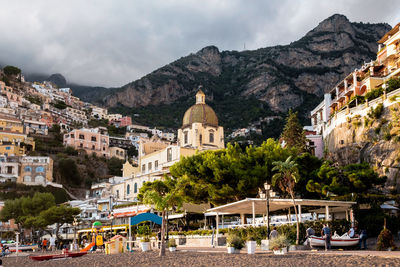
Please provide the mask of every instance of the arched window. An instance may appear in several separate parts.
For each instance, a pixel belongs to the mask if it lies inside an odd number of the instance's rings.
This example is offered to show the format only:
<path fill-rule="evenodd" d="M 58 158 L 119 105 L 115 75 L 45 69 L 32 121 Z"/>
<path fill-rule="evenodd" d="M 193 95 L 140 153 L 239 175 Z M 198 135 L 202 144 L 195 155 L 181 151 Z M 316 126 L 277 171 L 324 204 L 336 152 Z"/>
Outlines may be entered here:
<path fill-rule="evenodd" d="M 130 184 L 127 185 L 127 189 L 126 192 L 127 190 L 127 195 L 131 194 L 130 193 Z"/>
<path fill-rule="evenodd" d="M 134 186 L 134 193 L 137 193 L 137 183 L 135 183 Z"/>
<path fill-rule="evenodd" d="M 211 131 L 209 133 L 209 141 L 210 143 L 214 143 L 214 133 L 215 132 Z"/>
<path fill-rule="evenodd" d="M 25 172 L 32 172 L 32 168 L 28 166 L 27 165 L 24 169 Z"/>
<path fill-rule="evenodd" d="M 38 183 L 42 183 L 43 184 L 45 180 L 43 176 L 36 176 L 35 178 L 35 182 Z"/>
<path fill-rule="evenodd" d="M 184 144 L 187 144 L 188 142 L 188 133 L 186 130 L 184 133 Z"/>
<path fill-rule="evenodd" d="M 23 181 L 26 182 L 31 182 L 31 176 L 24 176 Z"/>
<path fill-rule="evenodd" d="M 44 167 L 40 166 L 38 167 L 36 167 L 36 172 L 44 172 Z"/>

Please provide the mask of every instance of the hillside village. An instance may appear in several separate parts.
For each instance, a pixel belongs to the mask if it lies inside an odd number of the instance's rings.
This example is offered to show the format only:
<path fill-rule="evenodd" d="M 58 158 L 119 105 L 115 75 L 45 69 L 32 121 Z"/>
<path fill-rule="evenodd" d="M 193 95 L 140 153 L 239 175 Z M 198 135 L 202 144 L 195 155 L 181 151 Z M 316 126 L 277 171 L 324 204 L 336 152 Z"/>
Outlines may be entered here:
<path fill-rule="evenodd" d="M 68 192 L 70 205 L 81 209 L 80 218 L 83 222 L 82 227 L 89 227 L 93 221 L 112 222 L 116 225 L 127 225 L 129 217 L 152 209 L 149 205 L 138 204 L 139 191 L 145 183 L 159 180 L 170 173 L 170 167 L 184 157 L 191 156 L 203 151 L 210 151 L 225 148 L 225 139 L 224 128 L 219 124 L 218 116 L 212 108 L 206 104 L 206 96 L 201 88 L 192 96 L 193 104 L 184 114 L 181 126 L 177 131 L 170 129 L 162 130 L 137 124 L 131 117 L 115 113 L 108 113 L 107 109 L 82 101 L 77 97 L 73 96 L 70 88 L 60 88 L 52 82 L 27 82 L 18 68 L 9 66 L 4 68 L 0 74 L 0 181 L 34 186 L 65 188 Z M 341 148 L 356 144 L 361 151 L 368 141 L 359 141 L 355 129 L 360 126 L 365 129 L 379 126 L 379 132 L 375 127 L 376 138 L 375 142 L 390 142 L 393 160 L 388 165 L 376 166 L 376 170 L 389 176 L 391 185 L 394 189 L 400 188 L 400 183 L 396 180 L 400 175 L 399 169 L 400 117 L 400 33 L 398 24 L 379 41 L 380 45 L 376 60 L 366 63 L 349 74 L 325 95 L 323 100 L 311 113 L 311 126 L 304 127 L 310 152 L 319 158 L 327 157 L 336 158 Z M 54 159 L 61 153 L 83 156 L 80 160 L 89 159 L 119 160 L 120 165 L 116 164 L 118 170 L 112 175 L 108 172 L 84 185 L 85 195 L 76 195 L 72 186 L 64 180 L 56 180 L 54 173 Z M 261 130 L 257 123 L 246 128 L 238 129 L 227 138 L 248 137 L 250 133 L 261 134 Z M 341 129 L 347 123 L 354 126 L 351 138 L 340 136 Z M 59 150 L 52 148 L 50 144 L 58 137 L 63 148 Z M 65 224 L 64 235 L 73 234 L 73 229 Z M 7 230 L 16 226 L 11 221 L 3 225 Z M 387 114 L 385 123 L 380 119 L 380 114 Z M 352 162 L 362 162 L 358 154 Z M 82 182 L 78 181 L 75 187 L 82 187 Z"/>

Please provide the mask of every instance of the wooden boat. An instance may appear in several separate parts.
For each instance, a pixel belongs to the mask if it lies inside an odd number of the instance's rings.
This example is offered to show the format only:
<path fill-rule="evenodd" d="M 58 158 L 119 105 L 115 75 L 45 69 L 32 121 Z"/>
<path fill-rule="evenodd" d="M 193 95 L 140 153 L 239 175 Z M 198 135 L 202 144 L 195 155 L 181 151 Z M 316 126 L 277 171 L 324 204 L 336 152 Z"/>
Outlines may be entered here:
<path fill-rule="evenodd" d="M 40 261 L 48 260 L 65 258 L 70 257 L 79 257 L 87 254 L 87 252 L 68 252 L 68 251 L 62 254 L 43 255 L 37 256 L 31 256 L 29 257 L 33 260 Z"/>
<path fill-rule="evenodd" d="M 332 247 L 346 247 L 355 246 L 359 244 L 359 237 L 353 238 L 349 237 L 347 233 L 343 234 L 345 235 L 340 236 L 335 233 L 331 238 L 330 242 Z M 322 237 L 318 237 L 313 235 L 306 240 L 305 245 L 308 241 L 312 248 L 313 247 L 318 247 L 325 246 L 325 239 Z"/>

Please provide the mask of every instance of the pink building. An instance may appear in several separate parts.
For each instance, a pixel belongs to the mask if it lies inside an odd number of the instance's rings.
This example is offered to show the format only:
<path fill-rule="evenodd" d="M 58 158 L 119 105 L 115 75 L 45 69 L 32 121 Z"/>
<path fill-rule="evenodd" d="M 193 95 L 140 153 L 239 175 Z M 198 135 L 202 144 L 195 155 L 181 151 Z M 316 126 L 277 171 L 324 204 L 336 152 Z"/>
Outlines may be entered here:
<path fill-rule="evenodd" d="M 315 131 L 306 130 L 305 132 L 307 141 L 307 145 L 310 149 L 312 154 L 320 159 L 324 157 L 324 144 L 322 135 L 318 135 Z"/>
<path fill-rule="evenodd" d="M 121 118 L 120 119 L 111 121 L 110 124 L 112 124 L 117 127 L 125 127 L 131 125 L 132 125 L 132 120 L 130 116 L 126 116 Z"/>
<path fill-rule="evenodd" d="M 77 149 L 81 149 L 85 150 L 88 155 L 94 153 L 98 156 L 110 157 L 109 146 L 109 137 L 106 129 L 102 127 L 92 129 L 84 129 L 86 128 L 72 130 L 72 131 L 64 135 L 63 142 L 65 146 L 71 146 Z"/>

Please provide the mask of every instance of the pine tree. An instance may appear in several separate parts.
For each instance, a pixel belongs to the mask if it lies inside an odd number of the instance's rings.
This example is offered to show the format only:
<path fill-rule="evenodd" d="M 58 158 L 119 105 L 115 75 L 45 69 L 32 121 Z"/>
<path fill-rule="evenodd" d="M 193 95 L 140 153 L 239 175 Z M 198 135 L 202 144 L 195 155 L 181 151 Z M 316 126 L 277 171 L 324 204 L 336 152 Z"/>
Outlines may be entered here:
<path fill-rule="evenodd" d="M 296 148 L 299 153 L 305 152 L 306 150 L 307 139 L 306 138 L 305 133 L 302 126 L 299 121 L 297 112 L 294 112 L 290 109 L 286 120 L 286 124 L 283 131 L 281 135 L 281 137 L 285 142 L 288 147 L 291 147 Z"/>

